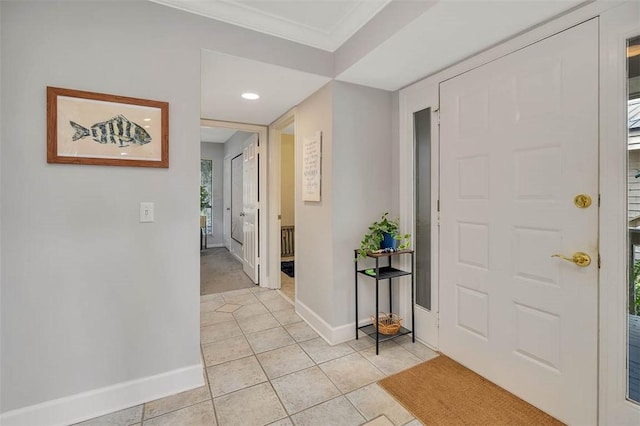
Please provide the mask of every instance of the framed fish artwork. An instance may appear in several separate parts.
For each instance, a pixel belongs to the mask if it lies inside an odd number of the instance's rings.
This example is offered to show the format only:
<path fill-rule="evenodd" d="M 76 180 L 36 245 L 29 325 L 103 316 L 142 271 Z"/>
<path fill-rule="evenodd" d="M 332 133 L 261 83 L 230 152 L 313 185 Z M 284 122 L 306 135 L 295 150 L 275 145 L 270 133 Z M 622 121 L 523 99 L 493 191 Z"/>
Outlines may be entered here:
<path fill-rule="evenodd" d="M 169 164 L 168 139 L 168 103 L 164 102 L 52 87 L 47 87 L 47 163 L 54 163 L 147 167 L 168 168 Z"/>

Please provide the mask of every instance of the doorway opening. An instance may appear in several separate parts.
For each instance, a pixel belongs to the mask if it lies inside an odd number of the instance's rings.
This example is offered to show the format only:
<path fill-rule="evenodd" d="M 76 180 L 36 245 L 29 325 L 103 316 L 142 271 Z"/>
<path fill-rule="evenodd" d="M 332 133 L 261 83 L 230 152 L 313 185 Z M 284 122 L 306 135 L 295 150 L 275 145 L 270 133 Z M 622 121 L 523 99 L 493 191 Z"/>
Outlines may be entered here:
<path fill-rule="evenodd" d="M 201 274 L 201 295 L 216 293 L 250 287 L 264 283 L 260 268 L 260 242 L 261 238 L 260 217 L 263 213 L 260 208 L 260 197 L 264 195 L 260 183 L 260 141 L 266 139 L 266 127 L 209 120 L 201 120 L 201 185 L 200 190 Z"/>
<path fill-rule="evenodd" d="M 291 301 L 295 301 L 295 146 L 294 123 L 292 123 L 280 131 L 280 224 L 281 290 Z"/>
<path fill-rule="evenodd" d="M 296 254 L 296 219 L 295 210 L 297 195 L 296 140 L 295 107 L 269 126 L 269 163 L 271 167 L 269 173 L 270 186 L 269 195 L 269 233 L 272 237 L 269 243 L 269 251 L 274 254 L 269 262 L 269 269 L 274 272 L 269 275 L 269 288 L 278 289 L 295 304 L 296 289 L 298 284 L 295 277 Z"/>

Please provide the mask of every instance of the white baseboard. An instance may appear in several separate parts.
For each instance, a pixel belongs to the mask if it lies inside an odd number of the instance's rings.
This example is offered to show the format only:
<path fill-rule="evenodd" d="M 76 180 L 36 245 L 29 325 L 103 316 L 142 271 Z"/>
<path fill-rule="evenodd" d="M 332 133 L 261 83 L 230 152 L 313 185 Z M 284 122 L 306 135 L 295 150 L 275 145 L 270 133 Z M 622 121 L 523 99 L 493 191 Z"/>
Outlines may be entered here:
<path fill-rule="evenodd" d="M 226 246 L 222 243 L 217 243 L 215 244 L 207 244 L 207 248 L 215 248 L 224 247 Z"/>
<path fill-rule="evenodd" d="M 355 339 L 355 322 L 335 327 L 331 326 L 312 310 L 298 299 L 296 299 L 295 304 L 297 314 L 302 318 L 326 341 L 331 345 L 334 345 Z M 359 326 L 367 325 L 371 323 L 370 319 L 359 320 Z"/>
<path fill-rule="evenodd" d="M 303 303 L 296 297 L 295 308 L 297 314 L 326 341 L 333 346 L 332 338 L 333 336 L 333 328 L 312 310 Z"/>
<path fill-rule="evenodd" d="M 15 426 L 68 425 L 131 407 L 160 398 L 199 387 L 204 385 L 203 366 L 199 364 L 164 373 L 85 392 L 10 411 L 0 414 L 0 424 L 4 426 Z"/>

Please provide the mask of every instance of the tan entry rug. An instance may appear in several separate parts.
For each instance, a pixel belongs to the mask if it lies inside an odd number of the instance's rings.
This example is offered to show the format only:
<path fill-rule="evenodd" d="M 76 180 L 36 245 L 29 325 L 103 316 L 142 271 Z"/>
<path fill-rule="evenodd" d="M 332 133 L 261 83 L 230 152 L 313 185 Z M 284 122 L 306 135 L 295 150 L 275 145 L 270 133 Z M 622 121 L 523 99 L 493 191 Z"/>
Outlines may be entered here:
<path fill-rule="evenodd" d="M 381 380 L 379 384 L 398 400 L 406 408 L 425 425 L 551 425 L 564 425 L 561 422 L 447 357 L 443 355 Z"/>

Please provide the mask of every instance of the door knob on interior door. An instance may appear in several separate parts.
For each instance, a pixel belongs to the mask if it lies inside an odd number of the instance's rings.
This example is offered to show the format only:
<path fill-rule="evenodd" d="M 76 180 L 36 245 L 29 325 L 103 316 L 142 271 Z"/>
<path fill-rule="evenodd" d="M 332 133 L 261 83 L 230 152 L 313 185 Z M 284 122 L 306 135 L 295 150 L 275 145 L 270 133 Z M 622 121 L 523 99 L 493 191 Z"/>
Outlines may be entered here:
<path fill-rule="evenodd" d="M 581 267 L 585 267 L 589 266 L 591 262 L 591 258 L 587 253 L 581 252 L 575 252 L 572 257 L 568 257 L 561 254 L 555 254 L 550 257 L 557 257 L 562 259 L 573 263 Z"/>

